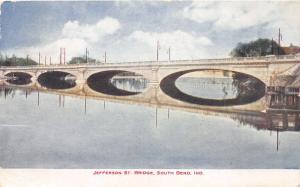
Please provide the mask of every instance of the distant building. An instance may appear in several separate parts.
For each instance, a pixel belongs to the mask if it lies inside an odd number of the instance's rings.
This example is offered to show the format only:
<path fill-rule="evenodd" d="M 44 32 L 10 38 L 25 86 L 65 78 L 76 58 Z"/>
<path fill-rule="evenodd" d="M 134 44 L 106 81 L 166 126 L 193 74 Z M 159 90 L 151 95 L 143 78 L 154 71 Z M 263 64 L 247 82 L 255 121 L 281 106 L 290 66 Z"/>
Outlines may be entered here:
<path fill-rule="evenodd" d="M 283 50 L 286 55 L 295 54 L 299 53 L 300 55 L 300 47 L 298 46 L 296 46 L 292 44 L 289 45 L 291 46 L 286 47 L 282 47 Z"/>

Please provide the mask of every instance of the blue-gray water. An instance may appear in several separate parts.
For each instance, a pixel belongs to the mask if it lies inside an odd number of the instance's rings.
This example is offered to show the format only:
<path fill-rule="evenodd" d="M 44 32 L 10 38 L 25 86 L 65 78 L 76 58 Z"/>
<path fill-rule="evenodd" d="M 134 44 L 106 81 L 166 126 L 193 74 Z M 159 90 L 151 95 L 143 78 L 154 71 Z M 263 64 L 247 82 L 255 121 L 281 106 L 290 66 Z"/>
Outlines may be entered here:
<path fill-rule="evenodd" d="M 5 96 L 1 91 L 0 102 L 0 167 L 7 168 L 228 168 L 300 168 L 300 134 L 296 131 L 289 131 L 279 132 L 279 143 L 277 151 L 277 131 L 259 130 L 250 125 L 244 125 L 237 120 L 226 117 L 214 116 L 192 113 L 164 108 L 158 108 L 139 105 L 131 105 L 91 99 L 86 100 L 75 97 L 64 96 L 64 105 L 59 104 L 59 95 L 39 92 L 39 106 L 38 103 L 38 92 L 32 92 L 26 96 L 24 91 L 16 90 Z"/>
<path fill-rule="evenodd" d="M 236 98 L 238 93 L 237 94 L 237 89 L 233 84 L 233 79 L 231 78 L 209 78 L 205 79 L 203 78 L 200 82 L 198 78 L 184 77 L 180 77 L 176 82 L 176 86 L 181 89 L 181 91 L 189 95 L 191 95 L 209 99 L 227 99 Z"/>

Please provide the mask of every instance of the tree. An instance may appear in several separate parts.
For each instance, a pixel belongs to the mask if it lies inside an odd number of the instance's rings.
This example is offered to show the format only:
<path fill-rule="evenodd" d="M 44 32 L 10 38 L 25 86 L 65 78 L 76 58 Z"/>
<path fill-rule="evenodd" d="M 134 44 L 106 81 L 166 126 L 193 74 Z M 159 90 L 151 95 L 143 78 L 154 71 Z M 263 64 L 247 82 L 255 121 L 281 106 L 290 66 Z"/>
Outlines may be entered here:
<path fill-rule="evenodd" d="M 86 61 L 86 57 L 74 57 L 67 63 L 70 64 L 77 64 L 88 63 Z M 88 62 L 91 63 L 96 63 L 96 60 L 92 58 L 88 58 Z"/>
<path fill-rule="evenodd" d="M 37 65 L 37 62 L 36 62 L 30 58 L 29 57 L 24 58 L 18 57 L 14 55 L 12 55 L 11 57 L 5 56 L 4 58 L 2 54 L 0 54 L 0 66 L 24 66 L 33 65 Z"/>
<path fill-rule="evenodd" d="M 260 38 L 254 41 L 251 41 L 247 43 L 238 43 L 236 47 L 230 52 L 230 56 L 235 57 L 253 57 L 257 56 L 276 55 L 281 55 L 285 54 L 282 48 L 274 41 L 267 39 L 262 39 Z"/>
<path fill-rule="evenodd" d="M 74 57 L 67 63 L 72 64 L 77 64 L 86 63 L 86 59 L 83 57 Z"/>

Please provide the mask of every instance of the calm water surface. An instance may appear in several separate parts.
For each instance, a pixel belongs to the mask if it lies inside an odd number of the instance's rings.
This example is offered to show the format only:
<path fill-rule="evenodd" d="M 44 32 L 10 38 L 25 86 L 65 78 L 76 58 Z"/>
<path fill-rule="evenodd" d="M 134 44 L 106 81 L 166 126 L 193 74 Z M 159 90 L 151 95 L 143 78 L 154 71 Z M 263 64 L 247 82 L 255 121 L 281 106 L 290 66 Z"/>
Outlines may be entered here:
<path fill-rule="evenodd" d="M 294 130 L 279 132 L 255 128 L 255 126 L 228 117 L 191 113 L 178 110 L 173 110 L 163 106 L 158 108 L 134 104 L 124 104 L 102 100 L 89 99 L 85 100 L 80 98 L 33 91 L 27 91 L 15 89 L 7 90 L 2 89 L 0 99 L 0 167 L 7 168 L 300 168 L 300 133 Z M 235 97 L 236 89 L 232 84 L 218 84 L 214 87 L 210 84 L 206 84 L 207 90 L 200 92 L 198 88 L 204 86 L 198 82 L 188 85 L 178 82 L 177 86 L 188 93 L 209 98 L 213 96 L 217 99 Z M 139 91 L 145 89 L 146 83 L 140 80 L 125 80 L 122 86 L 122 81 L 115 79 L 112 84 L 130 91 Z M 226 79 L 226 83 L 231 81 Z"/>
<path fill-rule="evenodd" d="M 236 98 L 238 93 L 237 91 L 237 87 L 233 84 L 233 79 L 231 78 L 209 78 L 205 79 L 205 78 L 199 80 L 199 78 L 181 77 L 183 78 L 179 78 L 176 82 L 176 86 L 189 95 L 196 96 L 209 99 L 229 99 Z"/>

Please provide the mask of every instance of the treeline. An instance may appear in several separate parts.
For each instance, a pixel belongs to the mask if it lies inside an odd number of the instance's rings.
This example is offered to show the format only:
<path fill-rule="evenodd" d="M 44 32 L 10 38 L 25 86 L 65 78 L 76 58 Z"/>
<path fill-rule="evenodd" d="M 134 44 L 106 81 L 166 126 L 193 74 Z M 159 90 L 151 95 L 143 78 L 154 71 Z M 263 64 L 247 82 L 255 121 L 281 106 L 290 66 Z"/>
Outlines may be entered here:
<path fill-rule="evenodd" d="M 95 59 L 91 58 L 86 59 L 86 57 L 74 57 L 67 63 L 70 64 L 77 64 L 92 63 L 103 63 Z"/>
<path fill-rule="evenodd" d="M 35 65 L 39 64 L 37 62 L 28 57 L 24 58 L 20 57 L 16 57 L 15 55 L 10 56 L 12 57 L 6 56 L 4 56 L 0 54 L 0 66 L 22 66 Z"/>
<path fill-rule="evenodd" d="M 236 47 L 230 52 L 230 56 L 235 57 L 253 57 L 271 55 L 284 55 L 285 53 L 283 49 L 273 40 L 267 39 L 262 39 L 260 38 L 254 41 L 251 41 L 247 43 L 238 43 Z"/>
<path fill-rule="evenodd" d="M 38 63 L 29 57 L 24 58 L 22 57 L 18 57 L 15 55 L 9 56 L 5 56 L 1 54 L 0 55 L 0 66 L 25 66 L 34 65 L 38 65 Z M 74 57 L 68 62 L 66 63 L 71 64 L 76 64 L 93 63 L 104 63 L 95 59 L 91 58 L 86 59 L 86 57 Z"/>

